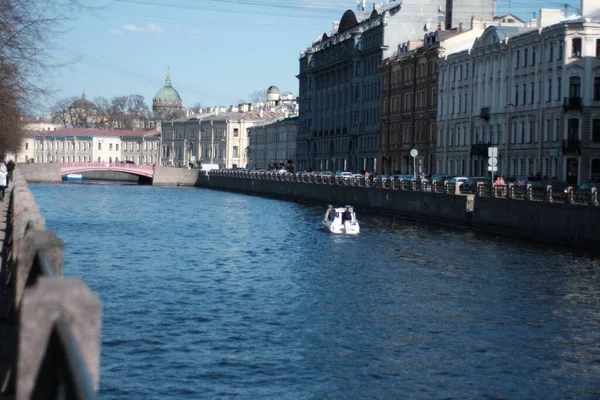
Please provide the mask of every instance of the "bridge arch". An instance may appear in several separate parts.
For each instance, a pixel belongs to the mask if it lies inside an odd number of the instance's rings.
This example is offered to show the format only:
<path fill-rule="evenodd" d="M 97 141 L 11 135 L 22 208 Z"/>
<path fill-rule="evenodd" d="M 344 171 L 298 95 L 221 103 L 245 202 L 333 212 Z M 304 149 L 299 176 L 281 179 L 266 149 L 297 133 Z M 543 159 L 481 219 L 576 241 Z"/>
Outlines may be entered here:
<path fill-rule="evenodd" d="M 149 165 L 143 165 L 114 162 L 89 162 L 87 163 L 61 163 L 60 170 L 61 177 L 73 173 L 79 173 L 93 171 L 107 171 L 122 172 L 134 175 L 147 177 L 148 178 L 154 178 L 155 166 Z"/>

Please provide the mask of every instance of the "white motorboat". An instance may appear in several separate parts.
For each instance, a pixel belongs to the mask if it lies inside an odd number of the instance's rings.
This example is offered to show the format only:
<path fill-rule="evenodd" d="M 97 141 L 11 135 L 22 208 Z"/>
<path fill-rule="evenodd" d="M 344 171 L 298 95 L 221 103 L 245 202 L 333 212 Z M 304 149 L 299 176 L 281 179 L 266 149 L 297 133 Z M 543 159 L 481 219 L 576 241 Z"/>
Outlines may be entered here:
<path fill-rule="evenodd" d="M 82 174 L 72 173 L 65 175 L 64 177 L 63 175 L 63 180 L 82 180 L 83 178 Z"/>
<path fill-rule="evenodd" d="M 324 225 L 331 233 L 355 235 L 360 233 L 360 227 L 353 209 L 352 206 L 347 205 L 343 207 L 336 208 L 330 205 L 329 205 L 324 217 L 323 222 Z"/>

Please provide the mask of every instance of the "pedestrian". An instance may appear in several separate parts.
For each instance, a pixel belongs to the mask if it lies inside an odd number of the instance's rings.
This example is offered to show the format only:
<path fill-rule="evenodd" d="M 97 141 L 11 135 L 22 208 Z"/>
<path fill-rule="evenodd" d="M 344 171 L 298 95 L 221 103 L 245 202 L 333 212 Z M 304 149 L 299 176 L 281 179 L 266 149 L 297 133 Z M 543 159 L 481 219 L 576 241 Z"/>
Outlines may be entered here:
<path fill-rule="evenodd" d="M 3 161 L 0 164 L 0 201 L 4 201 L 4 198 L 7 185 L 7 179 L 8 171 L 6 166 Z"/>
<path fill-rule="evenodd" d="M 7 184 L 13 181 L 13 172 L 15 168 L 15 162 L 11 159 L 6 165 L 8 173 L 7 178 L 8 176 Z"/>

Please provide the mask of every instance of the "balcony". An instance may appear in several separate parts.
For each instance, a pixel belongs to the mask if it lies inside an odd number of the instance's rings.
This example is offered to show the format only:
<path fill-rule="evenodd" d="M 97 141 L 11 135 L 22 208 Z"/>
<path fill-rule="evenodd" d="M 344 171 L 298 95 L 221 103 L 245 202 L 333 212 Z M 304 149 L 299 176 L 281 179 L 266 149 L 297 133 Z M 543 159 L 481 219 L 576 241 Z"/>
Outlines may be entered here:
<path fill-rule="evenodd" d="M 482 107 L 480 113 L 480 117 L 486 121 L 490 119 L 490 107 Z"/>
<path fill-rule="evenodd" d="M 565 97 L 564 99 L 563 108 L 565 111 L 574 110 L 582 111 L 583 107 L 582 106 L 582 98 L 578 96 L 574 96 L 572 97 Z"/>
<path fill-rule="evenodd" d="M 563 146 L 562 146 L 564 155 L 565 154 L 581 154 L 581 140 L 575 139 L 566 139 L 568 140 L 563 140 Z"/>
<path fill-rule="evenodd" d="M 480 157 L 488 157 L 488 147 L 491 147 L 491 143 L 480 143 L 476 144 L 472 144 L 471 147 L 470 154 L 471 156 Z"/>

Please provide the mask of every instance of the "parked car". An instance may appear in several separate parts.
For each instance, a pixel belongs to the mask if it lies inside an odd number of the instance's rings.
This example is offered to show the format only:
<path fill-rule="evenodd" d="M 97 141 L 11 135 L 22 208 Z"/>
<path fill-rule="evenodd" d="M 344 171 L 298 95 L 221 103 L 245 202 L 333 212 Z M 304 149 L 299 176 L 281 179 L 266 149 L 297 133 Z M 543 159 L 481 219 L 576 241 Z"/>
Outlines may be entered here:
<path fill-rule="evenodd" d="M 354 177 L 353 176 L 352 172 L 346 171 L 335 171 L 337 172 L 333 175 L 337 178 L 340 178 L 344 180 L 350 180 Z"/>
<path fill-rule="evenodd" d="M 487 177 L 468 177 L 466 181 L 461 184 L 460 185 L 460 189 L 462 193 L 471 193 L 473 194 L 477 193 L 478 184 L 481 183 L 485 183 L 489 185 L 491 182 L 491 178 Z"/>
<path fill-rule="evenodd" d="M 456 185 L 457 182 L 458 184 L 458 193 L 462 192 L 464 184 L 469 180 L 469 177 L 459 176 L 455 177 L 453 177 L 448 180 L 447 182 L 452 185 Z"/>
<path fill-rule="evenodd" d="M 593 188 L 600 190 L 600 184 L 596 183 L 586 183 L 579 186 L 578 190 L 590 190 Z"/>
<path fill-rule="evenodd" d="M 382 184 L 382 185 L 388 181 L 389 177 L 388 175 L 383 174 L 381 175 L 376 175 L 373 179 L 373 183 L 378 183 Z"/>
<path fill-rule="evenodd" d="M 519 176 L 516 180 L 516 184 L 519 185 L 543 186 L 542 179 L 541 177 L 537 176 L 529 176 L 531 177 L 523 176 Z"/>

